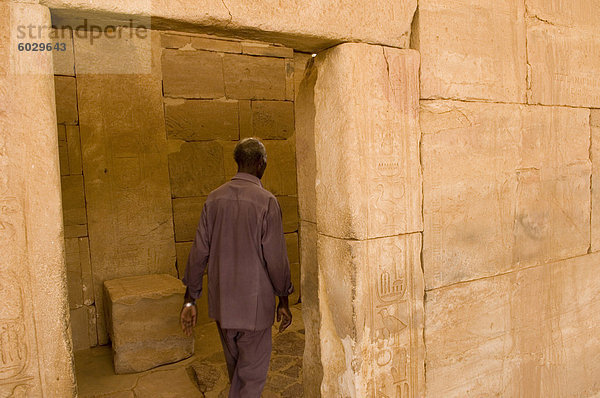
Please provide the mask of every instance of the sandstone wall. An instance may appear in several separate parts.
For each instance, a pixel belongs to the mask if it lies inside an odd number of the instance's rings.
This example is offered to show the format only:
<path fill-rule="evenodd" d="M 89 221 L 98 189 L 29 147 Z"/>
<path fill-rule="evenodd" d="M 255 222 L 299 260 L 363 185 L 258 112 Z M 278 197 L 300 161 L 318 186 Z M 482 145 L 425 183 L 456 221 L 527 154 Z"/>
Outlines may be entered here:
<path fill-rule="evenodd" d="M 597 77 L 600 72 L 600 31 L 592 15 L 598 15 L 598 5 L 592 0 L 571 2 L 532 0 L 470 1 L 420 0 L 412 43 L 421 53 L 421 111 L 424 227 L 422 256 L 426 290 L 425 312 L 426 376 L 427 397 L 523 396 L 536 397 L 592 396 L 600 391 L 600 346 L 597 339 L 598 301 L 596 294 L 600 281 L 597 236 L 597 134 L 600 88 Z"/>
<path fill-rule="evenodd" d="M 257 136 L 263 139 L 267 148 L 269 165 L 263 179 L 264 186 L 276 195 L 282 208 L 285 234 L 296 292 L 291 298 L 294 303 L 300 296 L 300 279 L 294 121 L 295 65 L 302 66 L 306 56 L 284 47 L 236 40 L 219 40 L 206 36 L 154 32 L 149 40 L 125 44 L 118 40 L 99 40 L 91 44 L 87 38 L 72 37 L 69 31 L 58 30 L 55 41 L 66 44 L 67 51 L 54 53 L 58 133 L 63 199 L 67 269 L 74 350 L 107 343 L 102 296 L 103 280 L 149 273 L 166 273 L 182 277 L 206 195 L 237 173 L 232 151 L 239 138 Z M 206 295 L 200 302 L 200 323 L 208 322 Z"/>

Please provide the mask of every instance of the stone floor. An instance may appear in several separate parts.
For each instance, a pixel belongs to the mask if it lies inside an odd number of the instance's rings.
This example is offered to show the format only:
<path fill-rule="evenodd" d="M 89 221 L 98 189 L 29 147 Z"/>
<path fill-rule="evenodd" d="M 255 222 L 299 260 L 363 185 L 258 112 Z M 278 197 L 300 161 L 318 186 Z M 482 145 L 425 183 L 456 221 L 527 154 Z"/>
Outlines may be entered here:
<path fill-rule="evenodd" d="M 114 371 L 110 346 L 102 346 L 75 352 L 75 366 L 80 398 L 182 398 L 205 397 L 226 398 L 228 391 L 228 379 L 224 357 L 215 324 L 212 323 L 195 328 L 195 354 L 189 359 L 136 374 L 116 375 Z M 273 350 L 268 378 L 262 397 L 267 398 L 292 398 L 303 397 L 302 382 L 302 359 L 304 348 L 304 328 L 301 311 L 301 305 L 297 304 L 291 308 L 293 315 L 293 322 L 289 329 L 282 333 L 273 328 Z"/>

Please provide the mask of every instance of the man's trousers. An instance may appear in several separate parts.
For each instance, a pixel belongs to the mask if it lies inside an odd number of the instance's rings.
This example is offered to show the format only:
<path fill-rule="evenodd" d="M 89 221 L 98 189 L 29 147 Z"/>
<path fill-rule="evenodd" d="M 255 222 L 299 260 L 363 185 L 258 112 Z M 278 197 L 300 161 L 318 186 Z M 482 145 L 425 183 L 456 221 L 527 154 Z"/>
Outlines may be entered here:
<path fill-rule="evenodd" d="M 260 398 L 263 389 L 265 384 L 269 367 L 272 346 L 271 333 L 271 327 L 261 330 L 255 331 L 228 329 L 222 329 L 217 322 L 218 329 L 225 355 L 231 385 L 229 394 L 229 398 Z"/>

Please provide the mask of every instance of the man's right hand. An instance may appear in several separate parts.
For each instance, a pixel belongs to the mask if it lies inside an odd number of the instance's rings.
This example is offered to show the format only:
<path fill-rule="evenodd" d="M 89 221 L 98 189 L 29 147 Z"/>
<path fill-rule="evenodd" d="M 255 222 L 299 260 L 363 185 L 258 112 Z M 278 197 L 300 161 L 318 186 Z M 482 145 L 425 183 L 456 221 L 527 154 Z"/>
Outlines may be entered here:
<path fill-rule="evenodd" d="M 292 314 L 289 308 L 288 297 L 284 296 L 285 297 L 280 297 L 279 304 L 277 310 L 277 321 L 279 322 L 281 321 L 279 328 L 279 332 L 282 332 L 290 326 L 292 322 Z"/>
<path fill-rule="evenodd" d="M 195 304 L 191 306 L 183 306 L 180 316 L 180 322 L 183 332 L 190 338 L 193 334 L 193 329 L 196 324 L 197 318 L 197 309 Z"/>

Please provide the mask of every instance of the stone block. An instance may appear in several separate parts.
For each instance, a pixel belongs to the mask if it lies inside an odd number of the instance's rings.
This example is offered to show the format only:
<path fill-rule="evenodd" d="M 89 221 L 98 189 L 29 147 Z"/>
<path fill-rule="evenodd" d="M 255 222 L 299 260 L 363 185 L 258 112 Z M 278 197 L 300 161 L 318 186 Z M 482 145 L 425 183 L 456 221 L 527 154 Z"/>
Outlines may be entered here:
<path fill-rule="evenodd" d="M 56 110 L 58 124 L 78 124 L 78 119 L 77 95 L 76 88 L 76 81 L 75 77 L 61 76 L 54 76 L 55 86 Z"/>
<path fill-rule="evenodd" d="M 589 140 L 589 110 L 572 108 L 440 101 L 422 102 L 421 118 L 424 195 L 424 237 L 423 256 L 426 284 L 428 289 L 502 273 L 514 269 L 585 254 L 589 246 L 590 166 L 588 158 Z"/>
<path fill-rule="evenodd" d="M 220 98 L 225 96 L 225 89 L 223 77 L 223 61 L 222 56 L 214 52 L 200 51 L 183 51 L 167 49 L 163 51 L 162 60 L 162 67 L 164 95 L 168 97 L 191 98 Z"/>
<path fill-rule="evenodd" d="M 175 34 L 161 33 L 160 36 L 161 44 L 162 48 L 174 49 L 178 49 L 184 47 L 191 42 L 191 37 L 188 35 L 179 35 Z"/>
<path fill-rule="evenodd" d="M 69 175 L 70 170 L 69 169 L 69 161 L 68 146 L 66 142 L 67 141 L 60 141 L 58 142 L 59 154 L 59 160 L 60 172 L 61 176 L 65 176 Z"/>
<path fill-rule="evenodd" d="M 299 250 L 298 233 L 285 233 L 285 238 L 287 250 L 288 257 L 290 264 L 295 263 L 299 263 Z"/>
<path fill-rule="evenodd" d="M 262 179 L 262 183 L 265 188 L 275 195 L 297 195 L 295 149 L 293 143 L 289 140 L 275 140 L 271 141 L 263 141 L 267 152 L 267 167 L 264 175 Z"/>
<path fill-rule="evenodd" d="M 91 259 L 94 276 L 98 323 L 98 338 L 100 344 L 106 344 L 107 338 L 105 327 L 102 294 L 102 284 L 107 279 L 151 273 L 165 273 L 176 275 L 171 190 L 169 180 L 168 151 L 163 113 L 163 102 L 160 79 L 157 75 L 87 74 L 78 77 L 78 87 L 81 143 L 82 147 Z M 91 59 L 84 58 L 81 62 L 90 62 Z"/>
<path fill-rule="evenodd" d="M 199 50 L 214 51 L 218 52 L 231 53 L 242 53 L 242 45 L 240 41 L 223 40 L 205 37 L 193 37 L 191 43 L 192 47 Z"/>
<path fill-rule="evenodd" d="M 304 77 L 305 72 L 308 62 L 312 59 L 312 55 L 310 53 L 294 52 L 294 88 L 295 92 L 294 99 L 298 98 L 297 97 L 299 88 L 302 81 Z"/>
<path fill-rule="evenodd" d="M 421 98 L 428 99 L 436 98 L 451 99 L 480 99 L 496 101 L 525 103 L 527 70 L 525 37 L 524 2 L 520 0 L 486 0 L 482 1 L 466 0 L 424 0 L 419 2 L 418 25 L 416 41 L 421 57 Z"/>
<path fill-rule="evenodd" d="M 283 139 L 287 139 L 294 134 L 294 103 L 290 101 L 252 101 L 251 107 L 252 113 L 252 130 L 249 136 L 253 136 L 268 140 Z"/>
<path fill-rule="evenodd" d="M 262 56 L 267 56 L 285 58 L 293 58 L 294 53 L 293 48 L 289 48 L 265 43 L 247 42 L 242 42 L 242 53 L 244 54 Z"/>
<path fill-rule="evenodd" d="M 89 306 L 93 305 L 95 301 L 94 287 L 89 248 L 89 239 L 86 237 L 82 237 L 78 239 L 79 259 L 81 273 L 83 297 L 83 304 Z"/>
<path fill-rule="evenodd" d="M 592 209 L 591 220 L 592 224 L 591 237 L 591 250 L 595 252 L 600 250 L 600 109 L 592 109 L 590 121 L 591 127 L 591 150 L 590 155 L 592 163 L 591 201 L 592 205 Z"/>
<path fill-rule="evenodd" d="M 194 340 L 183 333 L 179 324 L 179 315 L 185 291 L 183 284 L 175 277 L 164 274 L 152 274 L 148 275 L 127 277 L 104 282 L 104 295 L 109 334 L 112 342 L 115 370 L 116 374 L 139 372 L 161 365 L 178 361 L 191 356 L 194 350 Z"/>
<path fill-rule="evenodd" d="M 82 224 L 78 225 L 65 225 L 64 228 L 64 232 L 65 238 L 82 237 L 84 237 L 88 235 L 87 226 L 86 224 Z"/>
<path fill-rule="evenodd" d="M 240 134 L 240 138 L 250 137 L 254 136 L 253 126 L 252 121 L 252 100 L 239 100 L 239 112 Z"/>
<path fill-rule="evenodd" d="M 279 204 L 282 211 L 282 215 L 284 231 L 285 233 L 296 232 L 298 231 L 298 225 L 299 221 L 298 214 L 298 198 L 294 196 L 278 196 L 277 199 Z"/>
<path fill-rule="evenodd" d="M 294 86 L 294 60 L 291 58 L 287 58 L 285 61 L 285 70 L 286 74 L 285 91 L 286 93 L 284 98 L 288 101 L 294 101 L 295 97 Z"/>
<path fill-rule="evenodd" d="M 418 93 L 419 56 L 416 51 L 385 48 L 363 44 L 342 44 L 316 56 L 313 66 L 316 76 L 309 79 L 314 88 L 306 87 L 307 95 L 300 93 L 296 104 L 300 125 L 314 114 L 314 122 L 307 127 L 314 130 L 298 132 L 298 144 L 310 145 L 308 136 L 315 135 L 316 171 L 316 216 L 319 232 L 326 235 L 351 239 L 362 239 L 407 233 L 421 230 L 421 184 L 419 154 Z M 303 183 L 307 187 L 314 183 L 307 178 Z M 310 153 L 309 146 L 301 150 Z M 359 63 L 366 67 L 356 68 Z"/>
<path fill-rule="evenodd" d="M 70 176 L 63 176 L 61 179 L 62 193 L 63 211 L 64 225 L 79 225 L 87 223 L 86 206 L 84 190 L 84 183 L 82 175 L 72 175 Z"/>
<path fill-rule="evenodd" d="M 173 211 L 175 235 L 176 242 L 193 241 L 195 237 L 198 224 L 206 198 L 205 196 L 201 197 L 190 197 L 173 199 Z"/>
<path fill-rule="evenodd" d="M 406 235 L 363 241 L 338 239 L 319 234 L 317 244 L 319 271 L 319 294 L 321 323 L 320 338 L 328 345 L 321 345 L 321 359 L 325 376 L 321 388 L 324 396 L 344 396 L 355 387 L 358 397 L 375 396 L 377 392 L 395 397 L 399 385 L 406 396 L 423 396 L 424 378 L 423 358 L 424 350 L 422 337 L 423 325 L 423 284 L 420 261 L 421 234 L 415 233 Z M 361 367 L 352 367 L 352 363 L 361 363 Z M 342 377 L 347 372 L 350 377 Z"/>
<path fill-rule="evenodd" d="M 58 140 L 60 141 L 64 141 L 65 143 L 67 139 L 66 132 L 66 126 L 64 125 L 59 124 L 58 126 L 57 124 Z"/>
<path fill-rule="evenodd" d="M 224 164 L 224 168 L 226 179 L 230 179 L 236 174 L 238 168 L 233 156 L 234 149 L 238 141 L 230 142 L 232 141 L 219 141 L 219 145 L 221 146 L 223 150 Z"/>
<path fill-rule="evenodd" d="M 528 19 L 527 40 L 528 61 L 530 68 L 528 99 L 528 103 L 552 105 L 564 105 L 582 107 L 600 107 L 600 81 L 596 76 L 600 62 L 600 27 L 593 30 L 579 29 L 552 25 L 533 19 Z"/>
<path fill-rule="evenodd" d="M 599 254 L 592 254 L 510 273 L 428 291 L 426 296 L 425 337 L 427 344 L 427 394 L 435 397 L 498 396 L 547 397 L 564 395 L 591 396 L 600 390 L 600 346 L 598 337 L 600 333 L 600 302 L 596 293 L 600 290 Z"/>
<path fill-rule="evenodd" d="M 218 142 L 211 141 L 209 142 L 192 142 L 182 144 L 179 152 L 169 153 L 169 170 L 170 174 L 172 195 L 174 198 L 181 197 L 200 196 L 207 195 L 213 190 L 225 182 L 224 158 L 222 146 Z"/>
<path fill-rule="evenodd" d="M 74 50 L 72 33 L 72 29 L 52 29 L 51 33 L 53 49 L 52 54 L 53 57 L 54 75 L 75 76 Z"/>
<path fill-rule="evenodd" d="M 176 245 L 177 266 L 178 272 L 178 276 L 180 280 L 185 276 L 185 271 L 189 255 L 193 242 L 177 242 Z"/>
<path fill-rule="evenodd" d="M 73 345 L 73 350 L 76 351 L 87 349 L 91 346 L 89 339 L 89 333 L 88 328 L 89 322 L 88 315 L 88 308 L 84 306 L 75 309 L 71 309 L 70 314 L 70 322 Z"/>
<path fill-rule="evenodd" d="M 82 163 L 81 150 L 80 139 L 79 126 L 70 126 L 69 124 L 66 128 L 67 146 L 68 150 L 69 166 L 69 174 L 75 175 L 76 174 L 82 174 Z"/>
<path fill-rule="evenodd" d="M 72 310 L 83 306 L 83 290 L 81 266 L 79 249 L 78 238 L 72 238 L 68 239 L 65 239 L 65 259 L 67 271 L 67 282 L 69 306 Z"/>
<path fill-rule="evenodd" d="M 167 134 L 169 139 L 179 139 L 187 141 L 196 141 L 220 139 L 223 140 L 235 140 L 239 139 L 239 124 L 238 105 L 237 101 L 205 100 L 188 100 L 180 101 L 177 100 L 173 101 L 165 101 L 165 118 Z"/>
<path fill-rule="evenodd" d="M 225 91 L 228 98 L 239 99 L 253 99 L 286 100 L 286 71 L 284 58 L 260 57 L 236 54 L 225 54 L 223 58 L 223 66 L 225 87 Z"/>

